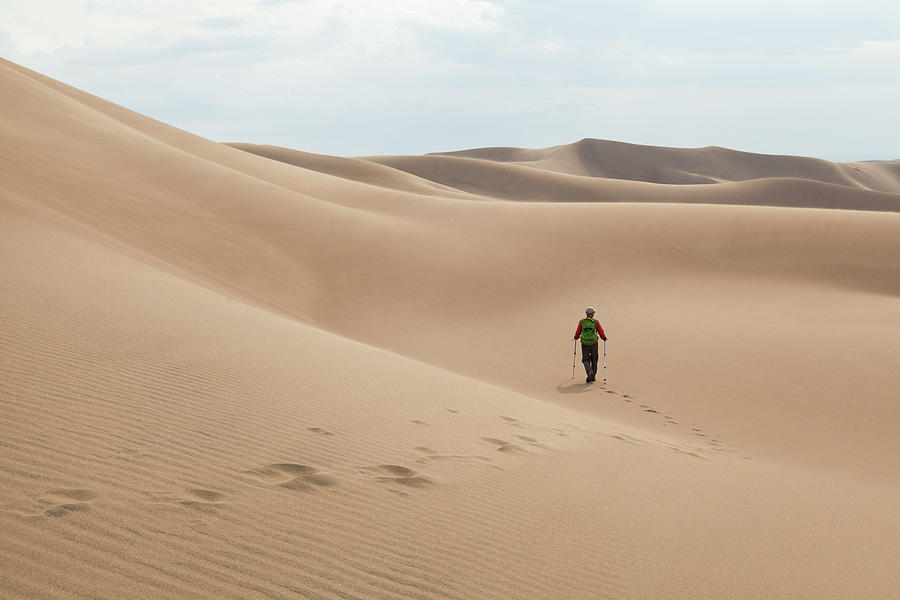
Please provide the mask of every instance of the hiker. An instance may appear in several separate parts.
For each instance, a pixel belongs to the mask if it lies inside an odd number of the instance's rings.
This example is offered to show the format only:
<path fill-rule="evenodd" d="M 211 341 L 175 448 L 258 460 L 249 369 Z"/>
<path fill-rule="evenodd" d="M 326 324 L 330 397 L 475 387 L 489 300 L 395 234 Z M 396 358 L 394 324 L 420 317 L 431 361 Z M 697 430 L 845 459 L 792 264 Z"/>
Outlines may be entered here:
<path fill-rule="evenodd" d="M 586 307 L 586 317 L 579 322 L 579 323 L 573 339 L 581 339 L 583 363 L 587 374 L 586 382 L 589 383 L 595 381 L 597 372 L 599 353 L 599 340 L 607 341 L 607 338 L 599 322 L 593 318 L 595 311 L 593 307 Z"/>

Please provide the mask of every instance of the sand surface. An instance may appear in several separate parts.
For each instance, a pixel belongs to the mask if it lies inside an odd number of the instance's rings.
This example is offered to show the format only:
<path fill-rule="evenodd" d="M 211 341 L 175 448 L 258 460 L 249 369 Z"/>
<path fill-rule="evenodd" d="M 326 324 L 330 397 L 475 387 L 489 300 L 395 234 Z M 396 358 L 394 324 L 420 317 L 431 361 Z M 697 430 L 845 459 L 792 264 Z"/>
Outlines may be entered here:
<path fill-rule="evenodd" d="M 415 157 L 332 157 L 270 146 L 216 143 L 167 126 L 7 62 L 0 66 L 0 598 L 353 598 L 892 599 L 900 585 L 900 162 L 832 163 L 810 158 L 751 155 L 723 149 L 656 148 L 593 140 L 545 149 L 490 148 Z M 572 379 L 573 332 L 585 305 L 594 305 L 609 336 L 607 383 L 586 384 L 580 362 Z"/>

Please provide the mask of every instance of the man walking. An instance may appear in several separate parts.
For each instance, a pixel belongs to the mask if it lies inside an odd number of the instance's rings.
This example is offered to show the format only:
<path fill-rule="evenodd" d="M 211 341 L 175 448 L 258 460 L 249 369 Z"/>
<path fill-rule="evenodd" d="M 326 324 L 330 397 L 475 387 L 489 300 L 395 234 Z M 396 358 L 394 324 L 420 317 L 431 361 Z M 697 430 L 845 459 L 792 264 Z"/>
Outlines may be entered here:
<path fill-rule="evenodd" d="M 581 339 L 583 363 L 587 374 L 586 382 L 589 383 L 595 381 L 597 372 L 599 353 L 599 340 L 607 341 L 607 338 L 599 322 L 593 318 L 595 311 L 593 307 L 586 307 L 586 317 L 579 322 L 574 339 Z"/>

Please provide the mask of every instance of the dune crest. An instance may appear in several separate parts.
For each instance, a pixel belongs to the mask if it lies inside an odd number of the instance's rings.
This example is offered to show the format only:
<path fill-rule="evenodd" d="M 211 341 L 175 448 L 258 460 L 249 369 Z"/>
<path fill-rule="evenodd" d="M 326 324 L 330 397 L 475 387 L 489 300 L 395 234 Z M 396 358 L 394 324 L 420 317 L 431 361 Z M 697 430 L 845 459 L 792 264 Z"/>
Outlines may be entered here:
<path fill-rule="evenodd" d="M 571 144 L 539 149 L 505 148 L 484 148 L 451 152 L 434 153 L 429 155 L 474 158 L 497 162 L 511 163 L 575 175 L 666 184 L 695 184 L 731 182 L 777 178 L 801 179 L 896 194 L 900 193 L 900 163 L 896 161 L 874 161 L 837 163 L 815 158 L 757 154 L 716 147 L 690 149 L 649 146 L 586 138 Z"/>
<path fill-rule="evenodd" d="M 767 178 L 723 183 L 719 185 L 691 185 L 659 184 L 621 179 L 566 174 L 513 163 L 488 161 L 479 159 L 428 155 L 424 156 L 369 157 L 368 160 L 474 195 L 497 199 L 542 202 L 603 202 L 709 204 L 803 208 L 820 208 L 896 212 L 900 211 L 900 194 L 869 190 L 802 178 Z"/>

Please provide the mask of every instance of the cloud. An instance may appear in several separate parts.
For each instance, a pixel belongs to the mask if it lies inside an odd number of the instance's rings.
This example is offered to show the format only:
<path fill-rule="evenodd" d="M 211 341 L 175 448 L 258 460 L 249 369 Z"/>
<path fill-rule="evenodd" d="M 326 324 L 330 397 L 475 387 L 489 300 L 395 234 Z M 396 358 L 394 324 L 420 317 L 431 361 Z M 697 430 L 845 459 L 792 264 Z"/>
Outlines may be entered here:
<path fill-rule="evenodd" d="M 854 4 L 829 0 L 759 0 L 733 4 L 701 0 L 559 0 L 550 4 L 515 0 L 193 0 L 59 2 L 5 2 L 0 27 L 0 50 L 24 65 L 164 121 L 214 139 L 274 143 L 339 154 L 422 152 L 474 145 L 552 145 L 588 136 L 673 145 L 715 144 L 770 151 L 796 146 L 798 136 L 820 139 L 819 129 L 835 132 L 828 144 L 833 153 L 850 151 L 840 140 L 870 140 L 868 148 L 886 148 L 891 127 L 852 115 L 849 106 L 886 106 L 900 102 L 896 81 L 900 80 L 900 8 L 881 0 L 870 0 L 882 13 L 875 22 Z M 779 118 L 778 105 L 793 118 Z"/>
<path fill-rule="evenodd" d="M 868 40 L 862 42 L 860 49 L 864 54 L 871 55 L 895 57 L 900 54 L 900 40 L 872 41 Z"/>
<path fill-rule="evenodd" d="M 154 40 L 170 42 L 184 36 L 210 34 L 222 29 L 236 30 L 246 35 L 257 35 L 285 41 L 319 28 L 336 19 L 343 22 L 347 30 L 361 36 L 388 34 L 406 25 L 462 30 L 495 30 L 503 9 L 493 3 L 481 0 L 356 0 L 352 2 L 337 0 L 316 0 L 265 2 L 242 0 L 157 0 L 153 2 L 135 3 L 100 0 L 85 3 L 64 1 L 33 0 L 26 3 L 18 2 L 4 9 L 6 15 L 2 29 L 7 31 L 21 54 L 26 55 L 39 52 L 51 54 L 60 48 L 88 46 L 106 48 Z"/>
<path fill-rule="evenodd" d="M 242 20 L 235 18 L 203 18 L 195 22 L 198 27 L 212 29 L 234 29 L 238 28 L 243 24 Z"/>

